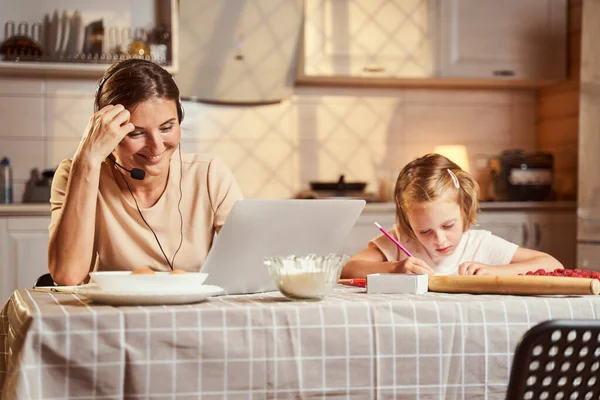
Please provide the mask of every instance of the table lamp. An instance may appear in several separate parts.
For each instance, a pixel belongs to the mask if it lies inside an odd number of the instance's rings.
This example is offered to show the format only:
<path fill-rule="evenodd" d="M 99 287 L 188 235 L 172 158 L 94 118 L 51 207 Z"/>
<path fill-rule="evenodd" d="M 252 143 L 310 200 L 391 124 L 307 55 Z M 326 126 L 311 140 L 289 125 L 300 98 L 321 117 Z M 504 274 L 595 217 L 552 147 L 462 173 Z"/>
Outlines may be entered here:
<path fill-rule="evenodd" d="M 462 169 L 468 173 L 470 173 L 470 166 L 469 159 L 467 151 L 466 146 L 462 145 L 442 145 L 434 147 L 434 152 L 442 155 L 446 157 L 458 165 Z"/>

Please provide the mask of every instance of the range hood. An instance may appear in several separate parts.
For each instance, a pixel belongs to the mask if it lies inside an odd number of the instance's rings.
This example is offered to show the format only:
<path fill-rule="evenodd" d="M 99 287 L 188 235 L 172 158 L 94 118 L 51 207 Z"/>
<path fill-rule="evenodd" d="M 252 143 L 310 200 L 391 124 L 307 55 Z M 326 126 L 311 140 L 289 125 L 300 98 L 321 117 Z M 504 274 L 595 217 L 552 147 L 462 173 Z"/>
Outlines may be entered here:
<path fill-rule="evenodd" d="M 257 104 L 278 102 L 292 95 L 296 71 L 296 62 L 303 16 L 303 0 L 180 0 L 179 53 L 179 71 L 174 77 L 180 89 L 183 99 L 226 104 Z"/>

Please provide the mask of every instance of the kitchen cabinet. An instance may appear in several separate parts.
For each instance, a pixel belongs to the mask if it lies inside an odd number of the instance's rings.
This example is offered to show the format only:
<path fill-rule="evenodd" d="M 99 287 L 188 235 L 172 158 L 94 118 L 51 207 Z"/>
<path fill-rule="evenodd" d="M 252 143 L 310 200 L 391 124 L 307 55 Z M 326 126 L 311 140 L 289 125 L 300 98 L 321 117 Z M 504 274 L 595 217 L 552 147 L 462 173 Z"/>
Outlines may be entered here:
<path fill-rule="evenodd" d="M 32 287 L 36 279 L 43 274 L 48 272 L 48 261 L 47 256 L 49 235 L 48 228 L 50 221 L 50 216 L 38 216 L 32 217 L 12 216 L 10 217 L 0 217 L 0 302 L 4 304 L 15 289 Z"/>
<path fill-rule="evenodd" d="M 566 78 L 567 0 L 505 0 L 501 1 L 463 0 L 439 0 L 439 37 L 440 73 L 442 77 L 474 77 L 487 78 L 500 77 L 504 78 L 560 80 Z"/>
<path fill-rule="evenodd" d="M 0 218 L 0 304 L 4 304 L 10 296 L 15 287 L 14 268 L 9 266 L 8 257 L 8 249 L 9 247 L 7 226 L 8 222 L 8 218 Z"/>
<path fill-rule="evenodd" d="M 600 264 L 598 260 L 600 260 L 600 246 L 593 244 L 579 243 L 577 247 L 577 268 L 584 269 L 588 269 L 593 270 L 600 271 Z"/>
<path fill-rule="evenodd" d="M 304 71 L 305 75 L 332 76 L 410 77 L 415 78 L 429 77 L 433 75 L 432 31 L 434 27 L 432 16 L 434 1 L 430 0 L 415 1 L 411 0 L 377 1 L 351 0 L 306 0 L 305 5 L 304 44 Z"/>
<path fill-rule="evenodd" d="M 521 247 L 529 248 L 545 252 L 555 257 L 567 268 L 574 268 L 576 259 L 576 214 L 574 209 L 564 208 L 566 209 L 534 209 L 519 209 L 483 210 L 478 215 L 478 225 L 471 229 L 479 229 L 488 230 L 496 235 L 516 244 Z M 395 222 L 395 210 L 392 204 L 387 207 L 368 205 L 359 218 L 341 250 L 345 254 L 351 255 L 355 254 L 366 247 L 369 240 L 379 235 L 378 231 L 373 222 L 378 222 L 387 229 L 392 227 Z"/>
<path fill-rule="evenodd" d="M 373 86 L 378 87 L 541 87 L 566 79 L 567 51 L 567 0 L 508 0 L 500 2 L 489 0 L 385 0 L 374 2 L 358 0 L 305 0 L 305 15 L 302 53 L 299 62 L 297 85 Z"/>
<path fill-rule="evenodd" d="M 63 11 L 67 11 L 70 20 L 75 10 L 80 10 L 83 26 L 78 36 L 82 46 L 85 39 L 83 30 L 91 21 L 103 20 L 102 46 L 104 54 L 108 53 L 115 43 L 115 37 L 125 37 L 127 28 L 131 28 L 129 37 L 136 40 L 136 31 L 140 28 L 145 29 L 162 25 L 167 26 L 170 31 L 168 43 L 170 56 L 164 66 L 170 73 L 175 74 L 178 70 L 179 49 L 178 44 L 179 19 L 178 0 L 105 0 L 100 3 L 69 0 L 57 0 L 41 2 L 37 0 L 11 0 L 0 3 L 0 25 L 4 28 L 7 21 L 14 21 L 17 26 L 24 21 L 30 26 L 34 23 L 43 23 L 45 13 L 51 16 L 56 9 L 59 19 L 58 30 L 62 32 L 61 18 Z M 43 49 L 42 58 L 35 60 L 30 60 L 24 57 L 16 61 L 6 59 L 0 56 L 0 75 L 63 77 L 99 78 L 115 60 L 102 57 L 88 57 L 85 62 L 81 61 L 81 57 L 49 56 L 47 49 Z M 46 45 L 43 34 L 39 41 L 42 46 Z M 113 30 L 117 30 L 121 34 L 114 35 Z M 65 28 L 68 33 L 71 28 Z M 66 22 L 65 27 L 71 26 Z"/>
<path fill-rule="evenodd" d="M 351 256 L 366 248 L 369 241 L 381 234 L 377 227 L 373 224 L 377 222 L 388 231 L 395 223 L 395 211 L 391 211 L 385 210 L 373 212 L 366 208 L 356 222 L 340 251 L 341 254 L 346 254 Z"/>
<path fill-rule="evenodd" d="M 498 212 L 482 212 L 478 215 L 477 220 L 478 226 L 472 227 L 475 229 L 489 230 L 496 235 L 516 244 L 522 247 L 532 247 L 532 238 L 531 219 L 529 214 L 525 212 L 515 211 L 505 212 L 502 211 Z"/>
<path fill-rule="evenodd" d="M 567 268 L 576 268 L 576 235 L 577 229 L 576 214 L 574 210 L 549 210 L 547 211 L 490 211 L 480 213 L 478 219 L 479 226 L 475 229 L 484 229 L 515 243 L 522 247 L 528 248 L 545 252 L 556 258 Z"/>

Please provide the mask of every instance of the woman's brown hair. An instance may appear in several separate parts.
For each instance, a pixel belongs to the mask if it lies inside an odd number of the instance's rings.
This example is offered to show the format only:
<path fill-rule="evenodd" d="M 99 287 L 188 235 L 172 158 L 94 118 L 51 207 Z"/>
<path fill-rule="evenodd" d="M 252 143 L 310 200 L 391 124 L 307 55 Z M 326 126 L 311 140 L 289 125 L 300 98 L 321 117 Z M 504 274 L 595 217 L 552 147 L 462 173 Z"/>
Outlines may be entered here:
<path fill-rule="evenodd" d="M 439 154 L 431 153 L 414 160 L 403 168 L 398 177 L 395 188 L 395 195 L 397 222 L 398 230 L 412 238 L 416 238 L 415 234 L 410 225 L 406 211 L 412 204 L 436 200 L 452 191 L 456 194 L 456 200 L 460 207 L 465 231 L 472 225 L 476 223 L 476 216 L 478 209 L 479 186 L 469 173 L 463 170 L 456 164 L 447 158 Z M 459 184 L 457 189 L 450 171 L 455 175 Z"/>
<path fill-rule="evenodd" d="M 179 122 L 183 121 L 183 110 L 180 100 L 180 92 L 171 75 L 162 67 L 151 61 L 140 59 L 126 59 L 115 63 L 108 68 L 100 81 L 95 98 L 95 112 L 109 104 L 120 104 L 130 110 L 138 104 L 151 99 L 166 99 L 175 101 L 178 115 Z"/>

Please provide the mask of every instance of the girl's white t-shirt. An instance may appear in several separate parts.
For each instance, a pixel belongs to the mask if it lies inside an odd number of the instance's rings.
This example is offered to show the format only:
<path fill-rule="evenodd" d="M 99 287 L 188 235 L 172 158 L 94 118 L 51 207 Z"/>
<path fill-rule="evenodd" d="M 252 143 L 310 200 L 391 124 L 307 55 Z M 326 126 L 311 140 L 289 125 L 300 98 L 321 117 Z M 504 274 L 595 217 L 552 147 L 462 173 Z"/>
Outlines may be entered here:
<path fill-rule="evenodd" d="M 457 275 L 459 265 L 465 262 L 476 262 L 488 265 L 505 265 L 510 263 L 518 246 L 485 230 L 469 230 L 463 233 L 462 237 L 457 247 L 452 255 L 443 258 L 436 263 L 430 257 L 423 246 L 418 240 L 401 235 L 395 225 L 389 232 L 396 239 L 415 257 L 421 259 L 434 269 L 436 275 Z M 388 261 L 402 261 L 408 257 L 388 238 L 382 234 L 369 242 L 369 246 L 373 246 L 379 249 Z"/>

